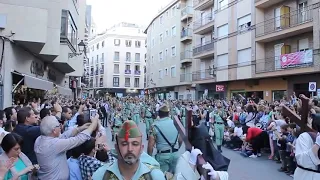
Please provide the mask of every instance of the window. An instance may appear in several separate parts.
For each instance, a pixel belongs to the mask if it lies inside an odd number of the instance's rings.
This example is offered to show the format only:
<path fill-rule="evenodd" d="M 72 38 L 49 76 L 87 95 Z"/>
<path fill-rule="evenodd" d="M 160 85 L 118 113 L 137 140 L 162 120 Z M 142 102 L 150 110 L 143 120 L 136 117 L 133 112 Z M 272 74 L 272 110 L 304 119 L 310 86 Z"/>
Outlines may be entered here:
<path fill-rule="evenodd" d="M 165 49 L 165 57 L 169 56 L 168 55 L 168 49 Z"/>
<path fill-rule="evenodd" d="M 119 59 L 120 53 L 118 52 L 114 52 L 114 61 L 119 61 Z"/>
<path fill-rule="evenodd" d="M 171 75 L 170 73 L 171 77 L 176 77 L 176 67 L 174 66 L 170 68 L 172 69 L 170 71 Z"/>
<path fill-rule="evenodd" d="M 113 77 L 113 87 L 119 87 L 119 77 Z"/>
<path fill-rule="evenodd" d="M 120 46 L 120 39 L 114 39 L 114 45 L 116 46 Z"/>
<path fill-rule="evenodd" d="M 135 71 L 140 71 L 140 66 L 139 65 L 135 65 Z"/>
<path fill-rule="evenodd" d="M 163 41 L 163 34 L 160 34 L 159 40 L 160 38 L 160 43 L 164 42 Z"/>
<path fill-rule="evenodd" d="M 301 39 L 298 41 L 299 51 L 305 51 L 309 49 L 309 42 L 308 38 L 304 38 L 306 39 Z"/>
<path fill-rule="evenodd" d="M 140 62 L 140 53 L 135 53 L 135 62 Z"/>
<path fill-rule="evenodd" d="M 237 54 L 238 58 L 238 66 L 242 66 L 250 64 L 251 60 L 251 48 L 246 48 L 248 49 L 239 50 Z"/>
<path fill-rule="evenodd" d="M 141 46 L 141 41 L 135 41 L 135 46 L 136 48 L 140 48 Z"/>
<path fill-rule="evenodd" d="M 99 85 L 99 81 L 98 77 L 95 77 L 95 86 L 98 87 Z"/>
<path fill-rule="evenodd" d="M 163 74 L 162 70 L 159 70 L 159 79 L 162 79 L 163 78 Z"/>
<path fill-rule="evenodd" d="M 172 36 L 176 36 L 176 27 L 174 25 L 172 28 Z"/>
<path fill-rule="evenodd" d="M 175 16 L 176 7 L 174 7 L 176 6 L 172 7 L 172 16 Z"/>
<path fill-rule="evenodd" d="M 61 23 L 61 28 L 60 37 L 63 39 L 67 39 L 68 41 L 73 47 L 75 50 L 77 47 L 77 28 L 73 19 L 70 12 L 67 10 L 62 10 Z"/>
<path fill-rule="evenodd" d="M 169 72 L 168 73 L 168 68 L 165 68 L 165 76 L 168 76 Z"/>
<path fill-rule="evenodd" d="M 103 87 L 103 77 L 100 77 L 100 87 Z"/>
<path fill-rule="evenodd" d="M 102 41 L 102 49 L 104 47 L 104 43 L 106 42 Z"/>
<path fill-rule="evenodd" d="M 250 14 L 248 15 L 247 15 L 238 19 L 238 31 L 241 31 L 239 32 L 250 30 L 251 26 L 251 14 Z"/>
<path fill-rule="evenodd" d="M 91 64 L 92 66 L 94 62 L 94 57 L 92 57 Z"/>
<path fill-rule="evenodd" d="M 130 65 L 126 65 L 125 68 L 125 70 L 131 70 L 131 66 Z"/>
<path fill-rule="evenodd" d="M 134 87 L 137 88 L 139 87 L 140 81 L 139 83 L 139 78 L 135 78 L 134 81 Z"/>
<path fill-rule="evenodd" d="M 169 17 L 169 11 L 166 11 L 166 16 Z"/>
<path fill-rule="evenodd" d="M 159 21 L 160 25 L 163 24 L 163 16 L 160 16 Z"/>
<path fill-rule="evenodd" d="M 99 62 L 99 55 L 97 55 L 96 60 L 96 64 L 100 63 Z"/>
<path fill-rule="evenodd" d="M 174 46 L 172 47 L 171 48 L 171 52 L 172 54 L 171 53 L 172 57 L 176 56 L 176 47 Z"/>
<path fill-rule="evenodd" d="M 228 54 L 222 54 L 224 55 L 219 55 L 217 58 L 217 68 L 219 69 L 224 68 L 228 66 Z"/>
<path fill-rule="evenodd" d="M 131 53 L 130 52 L 126 52 L 126 61 L 130 62 L 131 60 Z"/>
<path fill-rule="evenodd" d="M 99 44 L 98 42 L 96 46 L 97 50 L 99 49 Z"/>
<path fill-rule="evenodd" d="M 104 60 L 104 53 L 102 53 L 101 56 L 101 61 L 103 64 Z"/>
<path fill-rule="evenodd" d="M 221 10 L 226 9 L 228 4 L 228 0 L 219 0 L 219 9 Z"/>
<path fill-rule="evenodd" d="M 119 69 L 119 64 L 114 64 L 114 72 L 115 74 L 119 74 L 120 70 Z"/>
<path fill-rule="evenodd" d="M 222 38 L 228 36 L 228 24 L 224 24 L 226 25 L 223 25 L 219 27 L 218 28 L 218 38 Z"/>
<path fill-rule="evenodd" d="M 130 78 L 127 78 L 126 76 L 125 81 L 125 87 L 130 87 Z"/>
<path fill-rule="evenodd" d="M 166 30 L 165 34 L 167 38 L 168 36 L 169 38 L 169 30 Z"/>
<path fill-rule="evenodd" d="M 104 74 L 104 64 L 102 64 L 100 70 L 100 74 Z"/>
<path fill-rule="evenodd" d="M 163 59 L 163 53 L 161 52 L 159 52 L 159 60 L 162 61 Z"/>
<path fill-rule="evenodd" d="M 125 41 L 126 47 L 131 47 L 132 41 L 131 40 L 127 40 Z"/>
<path fill-rule="evenodd" d="M 153 37 L 152 42 L 152 47 L 156 46 L 155 45 L 155 39 Z"/>

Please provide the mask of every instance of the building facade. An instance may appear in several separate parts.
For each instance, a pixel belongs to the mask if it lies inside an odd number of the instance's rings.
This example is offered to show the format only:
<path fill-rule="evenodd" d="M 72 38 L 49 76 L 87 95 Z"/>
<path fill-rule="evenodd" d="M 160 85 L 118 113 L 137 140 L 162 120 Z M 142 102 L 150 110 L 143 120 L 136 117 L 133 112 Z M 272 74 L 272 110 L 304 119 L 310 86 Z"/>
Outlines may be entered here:
<path fill-rule="evenodd" d="M 32 0 L 31 1 L 17 0 L 13 1 L 9 0 L 0 0 L 0 30 L 1 39 L 0 47 L 3 51 L 3 57 L 1 60 L 1 97 L 2 95 L 1 104 L 4 107 L 11 106 L 14 98 L 14 94 L 17 86 L 22 85 L 30 89 L 36 89 L 46 91 L 57 87 L 59 93 L 68 96 L 73 96 L 69 87 L 69 83 L 66 79 L 66 74 L 78 71 L 79 66 L 73 66 L 72 63 L 77 62 L 82 62 L 83 58 L 78 47 L 79 40 L 78 39 L 78 30 L 82 28 L 79 22 L 79 5 L 77 0 L 56 1 L 44 0 L 40 1 Z"/>
<path fill-rule="evenodd" d="M 139 95 L 144 88 L 145 60 L 146 49 L 145 46 L 146 36 L 143 32 L 143 28 L 135 24 L 127 23 L 123 22 L 116 25 L 102 33 L 97 35 L 89 41 L 88 47 L 90 52 L 88 56 L 89 60 L 86 66 L 86 71 L 88 72 L 90 96 L 95 96 L 98 92 L 102 92 L 112 94 L 119 96 L 124 96 L 130 94 L 135 95 Z"/>
<path fill-rule="evenodd" d="M 171 81 L 181 86 L 181 81 L 191 76 L 191 89 L 195 91 L 194 98 L 199 100 L 203 97 L 220 98 L 230 98 L 241 94 L 249 97 L 253 94 L 269 101 L 274 101 L 293 92 L 302 93 L 310 97 L 308 86 L 309 82 L 318 82 L 319 62 L 319 0 L 232 0 L 193 0 L 192 5 L 193 12 L 192 33 L 192 59 L 182 58 L 181 63 L 175 63 L 180 66 L 180 83 Z M 152 62 L 152 37 L 151 28 L 154 22 L 152 22 L 147 31 L 148 37 L 148 43 L 147 68 Z M 193 72 L 183 71 L 189 62 Z M 157 88 L 150 87 L 151 92 L 157 91 L 164 85 L 160 84 Z M 154 84 L 159 84 L 159 78 L 153 78 Z M 183 5 L 184 1 L 174 1 Z M 181 47 L 181 52 L 185 52 L 185 48 Z M 173 92 L 179 94 L 178 89 Z M 182 42 L 181 46 L 186 46 Z"/>

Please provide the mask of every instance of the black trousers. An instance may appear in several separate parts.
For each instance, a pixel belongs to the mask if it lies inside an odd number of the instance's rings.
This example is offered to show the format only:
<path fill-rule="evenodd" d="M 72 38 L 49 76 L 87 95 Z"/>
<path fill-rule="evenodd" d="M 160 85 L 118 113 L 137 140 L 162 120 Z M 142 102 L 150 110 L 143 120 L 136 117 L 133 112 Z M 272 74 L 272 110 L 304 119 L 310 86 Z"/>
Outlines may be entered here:
<path fill-rule="evenodd" d="M 231 144 L 232 144 L 234 148 L 241 148 L 241 147 L 243 143 L 243 141 L 237 136 L 232 136 L 231 139 Z"/>
<path fill-rule="evenodd" d="M 255 137 L 251 140 L 253 150 L 253 154 L 256 155 L 258 154 L 256 153 L 261 153 L 261 150 L 264 146 L 265 142 L 268 137 L 268 136 L 267 132 L 263 131 L 257 136 Z"/>

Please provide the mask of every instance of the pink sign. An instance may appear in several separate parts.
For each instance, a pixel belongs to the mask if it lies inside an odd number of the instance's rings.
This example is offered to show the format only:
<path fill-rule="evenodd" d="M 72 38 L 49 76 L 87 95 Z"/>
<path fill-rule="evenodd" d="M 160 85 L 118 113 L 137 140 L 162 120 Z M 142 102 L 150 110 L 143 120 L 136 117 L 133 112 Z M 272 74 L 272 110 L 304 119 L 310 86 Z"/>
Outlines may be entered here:
<path fill-rule="evenodd" d="M 223 92 L 224 90 L 224 85 L 216 85 L 216 92 Z"/>
<path fill-rule="evenodd" d="M 305 64 L 312 63 L 313 61 L 313 51 L 311 50 L 307 50 L 305 51 L 297 52 L 288 54 L 284 54 L 280 56 L 281 69 L 282 68 L 293 67 Z"/>

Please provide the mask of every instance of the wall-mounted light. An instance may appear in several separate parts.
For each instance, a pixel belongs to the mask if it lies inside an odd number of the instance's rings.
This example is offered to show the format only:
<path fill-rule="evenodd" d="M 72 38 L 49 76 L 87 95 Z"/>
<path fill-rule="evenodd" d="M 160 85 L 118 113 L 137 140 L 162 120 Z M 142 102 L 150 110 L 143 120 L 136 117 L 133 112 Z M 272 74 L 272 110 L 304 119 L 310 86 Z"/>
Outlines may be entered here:
<path fill-rule="evenodd" d="M 86 54 L 86 46 L 84 42 L 83 41 L 82 39 L 81 41 L 78 45 L 79 51 L 79 53 L 69 53 L 68 56 L 69 58 L 73 58 L 73 57 L 82 55 L 83 53 Z"/>

